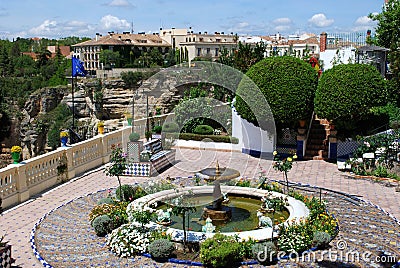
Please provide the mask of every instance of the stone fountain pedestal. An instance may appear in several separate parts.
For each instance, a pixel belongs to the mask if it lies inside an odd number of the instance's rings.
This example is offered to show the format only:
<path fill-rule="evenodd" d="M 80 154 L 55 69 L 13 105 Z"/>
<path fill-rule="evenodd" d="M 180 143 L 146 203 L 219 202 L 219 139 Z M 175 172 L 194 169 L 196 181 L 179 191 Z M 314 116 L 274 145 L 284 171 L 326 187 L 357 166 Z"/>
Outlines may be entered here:
<path fill-rule="evenodd" d="M 230 220 L 232 216 L 232 209 L 229 207 L 222 205 L 223 199 L 220 183 L 218 180 L 214 181 L 213 198 L 213 204 L 205 207 L 204 206 L 202 218 L 205 219 L 209 218 L 213 221 L 212 222 L 216 223 L 221 222 L 219 223 L 230 221 Z"/>

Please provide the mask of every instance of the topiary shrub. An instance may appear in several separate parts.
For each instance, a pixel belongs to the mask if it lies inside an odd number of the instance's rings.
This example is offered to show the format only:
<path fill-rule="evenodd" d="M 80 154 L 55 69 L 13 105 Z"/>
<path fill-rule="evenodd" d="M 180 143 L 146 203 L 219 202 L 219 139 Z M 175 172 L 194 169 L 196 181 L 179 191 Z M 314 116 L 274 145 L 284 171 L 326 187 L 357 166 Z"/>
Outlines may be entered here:
<path fill-rule="evenodd" d="M 110 216 L 106 215 L 100 215 L 93 220 L 92 225 L 93 226 L 95 231 L 98 236 L 104 236 L 109 233 L 113 230 L 113 221 Z"/>
<path fill-rule="evenodd" d="M 269 263 L 273 262 L 277 254 L 277 249 L 274 243 L 270 241 L 266 242 L 253 244 L 252 248 L 252 252 L 253 258 L 260 262 L 261 263 Z"/>
<path fill-rule="evenodd" d="M 113 204 L 115 203 L 113 199 L 108 197 L 106 198 L 101 198 L 101 199 L 97 201 L 97 205 L 108 204 Z"/>
<path fill-rule="evenodd" d="M 319 118 L 323 118 L 335 121 L 335 126 L 337 121 L 346 121 L 354 123 L 359 120 L 367 118 L 371 113 L 371 108 L 385 104 L 387 96 L 387 94 L 384 80 L 374 66 L 366 64 L 341 64 L 335 66 L 322 74 L 319 82 L 314 101 L 315 111 Z"/>
<path fill-rule="evenodd" d="M 122 196 L 122 200 L 120 201 L 124 201 L 128 202 L 133 200 L 135 195 L 136 189 L 136 187 L 130 185 L 126 185 L 126 184 L 117 188 L 116 193 L 116 197 L 118 197 Z M 121 196 L 120 194 L 121 191 Z"/>
<path fill-rule="evenodd" d="M 169 258 L 174 250 L 175 250 L 175 248 L 174 244 L 170 241 L 166 239 L 158 239 L 154 241 L 148 246 L 148 250 L 151 255 L 154 259 L 159 259 L 163 260 Z"/>
<path fill-rule="evenodd" d="M 203 264 L 208 267 L 232 267 L 242 260 L 242 257 L 240 253 L 241 245 L 234 237 L 222 235 L 217 233 L 211 238 L 206 239 L 201 245 L 200 250 L 200 257 Z"/>
<path fill-rule="evenodd" d="M 129 140 L 132 142 L 138 141 L 140 138 L 140 134 L 136 133 L 137 132 L 132 132 L 129 136 Z"/>
<path fill-rule="evenodd" d="M 170 133 L 177 132 L 179 131 L 179 127 L 177 123 L 173 122 L 166 122 L 168 123 L 164 123 L 162 127 L 162 131 L 165 132 Z"/>
<path fill-rule="evenodd" d="M 326 248 L 331 240 L 331 236 L 327 233 L 322 231 L 315 231 L 313 235 L 313 239 L 312 243 L 314 247 L 322 248 Z"/>
<path fill-rule="evenodd" d="M 194 128 L 193 133 L 201 135 L 213 135 L 214 131 L 214 130 L 211 126 L 205 125 L 198 125 Z"/>
<path fill-rule="evenodd" d="M 155 126 L 154 126 L 152 130 L 154 133 L 158 133 L 158 134 L 162 132 L 162 126 L 157 125 Z"/>
<path fill-rule="evenodd" d="M 263 125 L 262 120 L 271 120 L 271 111 L 275 122 L 287 125 L 291 125 L 301 119 L 309 118 L 313 110 L 313 102 L 318 80 L 317 72 L 307 63 L 297 58 L 288 56 L 281 57 L 270 57 L 262 60 L 251 67 L 246 74 L 248 78 L 242 80 L 236 92 L 236 98 L 235 107 L 240 116 L 250 122 L 263 128 L 269 124 Z M 262 94 L 260 94 L 252 82 L 258 87 Z M 269 107 L 266 107 L 265 100 L 268 102 Z"/>

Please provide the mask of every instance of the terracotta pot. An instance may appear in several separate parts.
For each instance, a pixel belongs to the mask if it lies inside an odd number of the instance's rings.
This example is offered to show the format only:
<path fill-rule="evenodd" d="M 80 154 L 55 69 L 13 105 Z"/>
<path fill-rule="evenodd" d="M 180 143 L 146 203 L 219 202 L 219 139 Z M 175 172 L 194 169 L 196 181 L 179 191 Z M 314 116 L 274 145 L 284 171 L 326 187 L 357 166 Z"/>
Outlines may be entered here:
<path fill-rule="evenodd" d="M 299 124 L 300 128 L 304 128 L 306 124 L 306 120 L 299 120 Z"/>

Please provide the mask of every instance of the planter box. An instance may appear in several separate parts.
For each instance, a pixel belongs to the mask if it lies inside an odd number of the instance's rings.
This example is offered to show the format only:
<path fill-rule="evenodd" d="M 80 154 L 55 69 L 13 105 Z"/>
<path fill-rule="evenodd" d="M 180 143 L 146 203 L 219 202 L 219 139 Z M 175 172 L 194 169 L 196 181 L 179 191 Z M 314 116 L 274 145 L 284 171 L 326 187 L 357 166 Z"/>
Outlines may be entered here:
<path fill-rule="evenodd" d="M 11 265 L 14 261 L 11 256 L 11 245 L 7 245 L 3 247 L 0 247 L 0 267 L 5 268 L 11 268 Z"/>

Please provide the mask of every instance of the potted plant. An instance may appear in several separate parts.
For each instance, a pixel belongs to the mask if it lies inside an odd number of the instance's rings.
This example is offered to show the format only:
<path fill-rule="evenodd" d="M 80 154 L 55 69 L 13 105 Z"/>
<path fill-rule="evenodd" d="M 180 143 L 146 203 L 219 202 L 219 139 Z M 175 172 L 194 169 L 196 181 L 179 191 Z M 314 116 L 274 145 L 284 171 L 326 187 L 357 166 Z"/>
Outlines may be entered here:
<path fill-rule="evenodd" d="M 140 162 L 140 153 L 142 150 L 143 146 L 143 142 L 138 140 L 140 139 L 140 136 L 138 133 L 134 132 L 133 132 L 129 135 L 129 141 L 127 144 L 127 151 L 129 160 L 133 162 Z"/>
<path fill-rule="evenodd" d="M 13 160 L 13 164 L 18 164 L 19 162 L 22 150 L 23 149 L 19 146 L 12 146 L 11 151 L 11 155 Z"/>
<path fill-rule="evenodd" d="M 132 115 L 130 113 L 126 113 L 124 114 L 129 126 L 133 125 L 132 124 Z"/>
<path fill-rule="evenodd" d="M 100 134 L 104 134 L 104 123 L 103 121 L 99 121 L 97 124 L 98 132 Z"/>
<path fill-rule="evenodd" d="M 157 125 L 153 127 L 152 130 L 153 134 L 152 132 L 152 138 L 155 139 L 159 139 L 161 138 L 162 126 L 158 125 Z"/>
<path fill-rule="evenodd" d="M 68 145 L 66 145 L 68 141 L 69 133 L 66 131 L 61 131 L 60 134 L 60 138 L 62 146 L 62 147 L 66 147 Z"/>

